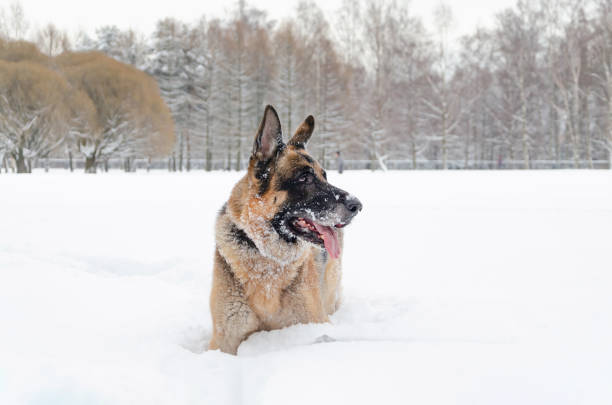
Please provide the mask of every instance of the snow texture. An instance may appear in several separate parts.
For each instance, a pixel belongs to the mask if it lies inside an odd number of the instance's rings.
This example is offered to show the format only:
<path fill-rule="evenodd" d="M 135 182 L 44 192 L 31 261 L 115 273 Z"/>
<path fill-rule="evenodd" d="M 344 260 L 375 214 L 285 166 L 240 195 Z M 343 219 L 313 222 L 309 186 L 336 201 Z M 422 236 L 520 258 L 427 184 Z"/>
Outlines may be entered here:
<path fill-rule="evenodd" d="M 60 172 L 27 176 L 0 175 L 0 396 L 0 404 L 415 404 L 612 404 L 612 279 L 609 236 L 612 223 L 612 173 L 587 171 L 496 172 L 368 172 L 328 173 L 332 183 L 359 196 L 365 209 L 346 230 L 343 264 L 344 302 L 329 324 L 299 325 L 281 330 L 256 333 L 240 346 L 237 357 L 205 349 L 211 332 L 208 300 L 211 278 L 215 216 L 239 175 L 234 173 L 196 173 L 176 175 L 161 173 L 85 175 Z"/>

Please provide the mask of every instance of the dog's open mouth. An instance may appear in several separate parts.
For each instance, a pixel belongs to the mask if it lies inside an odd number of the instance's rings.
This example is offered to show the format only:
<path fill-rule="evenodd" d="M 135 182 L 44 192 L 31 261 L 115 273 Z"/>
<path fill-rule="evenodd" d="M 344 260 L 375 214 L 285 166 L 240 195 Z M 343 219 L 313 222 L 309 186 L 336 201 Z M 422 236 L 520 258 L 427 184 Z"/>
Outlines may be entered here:
<path fill-rule="evenodd" d="M 299 217 L 290 219 L 289 223 L 291 228 L 295 235 L 310 242 L 324 247 L 332 258 L 337 259 L 340 255 L 341 250 L 338 238 L 338 234 L 335 228 L 342 228 L 345 224 L 338 224 L 330 226 L 320 224 L 307 218 Z"/>

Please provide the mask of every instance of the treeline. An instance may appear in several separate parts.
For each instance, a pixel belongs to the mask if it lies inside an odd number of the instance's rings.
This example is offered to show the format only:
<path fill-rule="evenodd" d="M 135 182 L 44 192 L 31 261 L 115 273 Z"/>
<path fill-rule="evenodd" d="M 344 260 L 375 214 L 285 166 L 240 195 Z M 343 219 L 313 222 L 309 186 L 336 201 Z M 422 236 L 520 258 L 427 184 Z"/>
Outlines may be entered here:
<path fill-rule="evenodd" d="M 478 167 L 480 162 L 520 161 L 523 168 L 533 167 L 535 161 L 544 160 L 579 167 L 593 167 L 595 161 L 610 160 L 612 146 L 612 0 L 558 0 L 518 1 L 515 6 L 496 15 L 492 26 L 451 42 L 452 16 L 449 7 L 441 6 L 436 10 L 435 26 L 429 30 L 398 1 L 344 1 L 334 16 L 326 16 L 313 2 L 301 1 L 292 18 L 274 22 L 263 12 L 239 0 L 232 15 L 224 19 L 203 18 L 191 24 L 173 19 L 162 19 L 151 36 L 110 26 L 99 28 L 93 38 L 83 34 L 71 44 L 67 36 L 51 25 L 36 34 L 36 42 L 44 53 L 53 56 L 67 50 L 98 51 L 150 74 L 155 80 L 174 121 L 175 141 L 169 153 L 170 168 L 189 171 L 193 158 L 204 159 L 206 169 L 213 169 L 213 161 L 222 160 L 224 169 L 242 169 L 247 164 L 253 133 L 266 103 L 277 105 L 285 133 L 290 133 L 307 114 L 315 115 L 318 134 L 309 149 L 326 166 L 339 149 L 346 159 L 371 160 L 371 167 L 385 167 L 389 160 L 408 160 L 415 169 L 418 161 L 436 161 L 442 169 L 461 162 L 461 167 Z M 132 147 L 124 154 L 143 158 L 149 151 Z M 75 59 L 75 54 L 61 55 L 53 60 Z M 56 149 L 54 155 L 66 154 L 65 150 Z M 12 30 L 7 28 L 4 35 L 10 37 Z"/>

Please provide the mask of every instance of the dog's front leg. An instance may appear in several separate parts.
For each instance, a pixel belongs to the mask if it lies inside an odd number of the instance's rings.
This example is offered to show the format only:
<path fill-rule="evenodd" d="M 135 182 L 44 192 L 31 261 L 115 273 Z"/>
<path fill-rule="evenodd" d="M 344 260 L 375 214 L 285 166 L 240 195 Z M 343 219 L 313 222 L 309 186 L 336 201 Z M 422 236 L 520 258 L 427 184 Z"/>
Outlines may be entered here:
<path fill-rule="evenodd" d="M 209 349 L 219 349 L 225 353 L 236 354 L 238 346 L 252 333 L 260 329 L 260 322 L 256 314 L 249 306 L 242 287 L 237 281 L 226 262 L 217 251 L 213 275 L 213 283 L 210 300 L 210 306 L 213 324 L 213 336 L 209 345 Z"/>
<path fill-rule="evenodd" d="M 223 309 L 217 316 L 213 315 L 213 335 L 208 348 L 212 350 L 219 349 L 225 353 L 236 354 L 239 345 L 252 333 L 259 329 L 259 321 L 256 315 L 245 302 L 239 301 L 227 301 L 219 304 Z M 217 311 L 213 310 L 213 314 Z"/>

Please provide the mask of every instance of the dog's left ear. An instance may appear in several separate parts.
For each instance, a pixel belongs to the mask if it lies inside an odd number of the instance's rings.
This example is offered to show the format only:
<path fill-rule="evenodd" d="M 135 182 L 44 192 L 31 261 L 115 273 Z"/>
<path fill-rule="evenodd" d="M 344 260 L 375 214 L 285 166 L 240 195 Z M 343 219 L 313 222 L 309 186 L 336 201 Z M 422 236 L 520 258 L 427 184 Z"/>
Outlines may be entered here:
<path fill-rule="evenodd" d="M 315 123 L 313 115 L 309 115 L 304 121 L 298 128 L 293 136 L 289 141 L 288 144 L 294 146 L 298 148 L 305 148 L 305 146 L 309 140 L 313 132 Z"/>
<path fill-rule="evenodd" d="M 277 113 L 271 105 L 267 105 L 254 142 L 253 149 L 253 155 L 261 160 L 267 160 L 274 156 L 277 149 L 283 145 L 281 126 L 279 118 Z"/>

